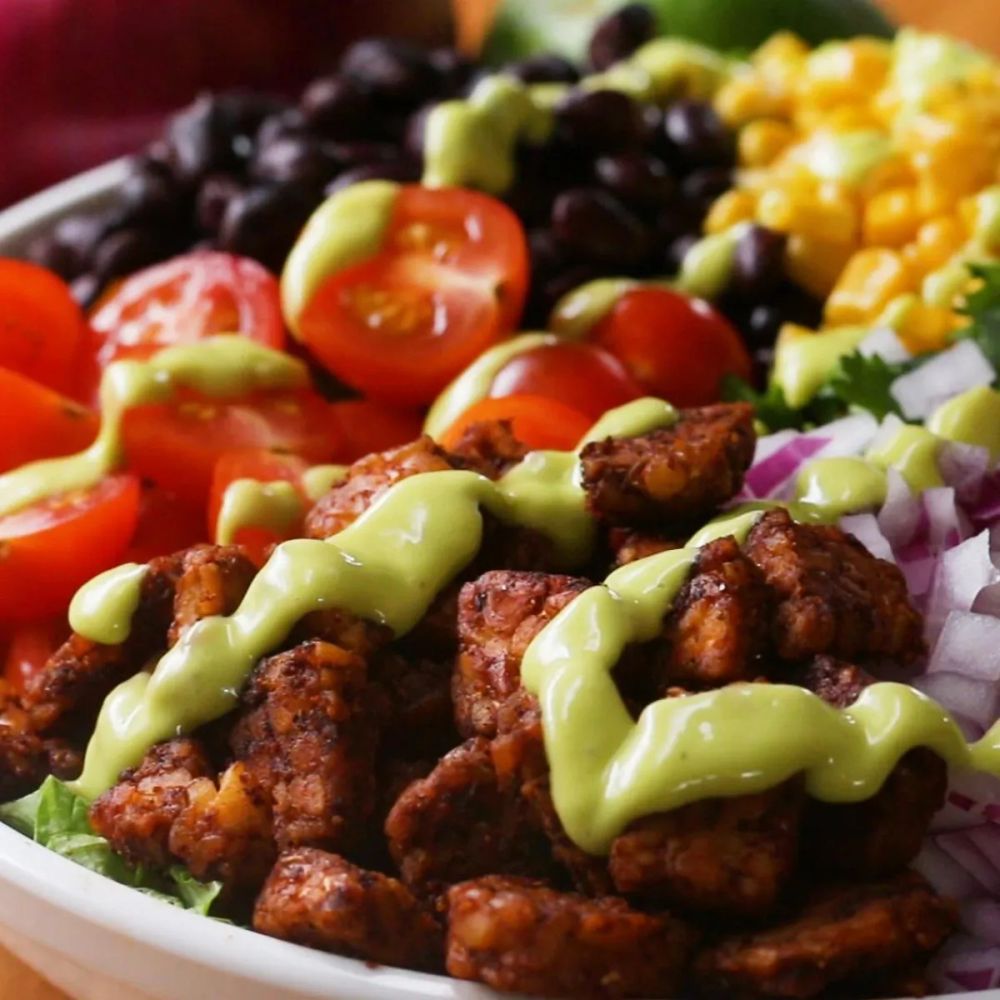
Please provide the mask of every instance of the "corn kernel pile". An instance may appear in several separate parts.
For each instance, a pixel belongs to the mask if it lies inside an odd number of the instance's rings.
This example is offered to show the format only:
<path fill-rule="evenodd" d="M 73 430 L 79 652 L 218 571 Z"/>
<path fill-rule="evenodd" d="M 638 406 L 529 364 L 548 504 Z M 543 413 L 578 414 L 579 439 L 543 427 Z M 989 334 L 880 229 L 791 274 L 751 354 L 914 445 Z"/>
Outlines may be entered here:
<path fill-rule="evenodd" d="M 962 321 L 956 311 L 969 279 L 965 262 L 1000 257 L 1000 63 L 957 42 L 904 29 L 893 43 L 864 37 L 810 49 L 794 35 L 780 34 L 768 41 L 719 89 L 714 102 L 722 118 L 738 131 L 739 173 L 736 187 L 718 198 L 705 221 L 708 234 L 751 220 L 787 235 L 786 268 L 791 278 L 825 302 L 825 326 L 892 325 L 911 352 L 939 349 Z"/>

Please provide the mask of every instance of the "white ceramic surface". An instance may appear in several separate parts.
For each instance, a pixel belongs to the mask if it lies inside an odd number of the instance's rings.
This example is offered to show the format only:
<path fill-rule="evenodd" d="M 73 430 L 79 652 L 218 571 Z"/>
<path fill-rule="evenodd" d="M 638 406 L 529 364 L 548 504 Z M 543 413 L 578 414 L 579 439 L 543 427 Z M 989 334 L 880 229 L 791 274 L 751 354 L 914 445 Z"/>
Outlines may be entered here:
<path fill-rule="evenodd" d="M 490 990 L 441 977 L 381 968 L 295 946 L 177 909 L 86 871 L 0 824 L 0 941 L 76 1000 L 348 1000 L 486 1000 L 500 996 Z M 35 235 L 68 211 L 98 204 L 112 193 L 124 176 L 124 165 L 119 161 L 83 174 L 0 213 L 0 255 L 21 255 Z M 952 995 L 951 1000 L 1000 1000 L 1000 988 L 976 993 Z"/>

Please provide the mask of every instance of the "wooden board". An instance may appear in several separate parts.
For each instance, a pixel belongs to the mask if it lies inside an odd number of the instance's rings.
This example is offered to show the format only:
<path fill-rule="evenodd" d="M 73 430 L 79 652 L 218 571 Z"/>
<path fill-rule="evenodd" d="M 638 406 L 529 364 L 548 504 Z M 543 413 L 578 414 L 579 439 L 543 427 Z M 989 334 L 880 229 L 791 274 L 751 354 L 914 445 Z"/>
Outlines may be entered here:
<path fill-rule="evenodd" d="M 979 45 L 1000 52 L 1000 19 L 997 15 L 997 0 L 962 0 L 954 2 L 939 0 L 885 0 L 885 6 L 902 21 L 908 21 L 931 29 L 946 30 L 973 40 Z M 50 986 L 10 954 L 0 949 L 0 997 L 22 1000 L 67 1000 L 66 995 Z M 466 8 L 478 7 L 481 0 L 455 0 Z M 482 7 L 488 10 L 492 0 L 482 0 Z"/>

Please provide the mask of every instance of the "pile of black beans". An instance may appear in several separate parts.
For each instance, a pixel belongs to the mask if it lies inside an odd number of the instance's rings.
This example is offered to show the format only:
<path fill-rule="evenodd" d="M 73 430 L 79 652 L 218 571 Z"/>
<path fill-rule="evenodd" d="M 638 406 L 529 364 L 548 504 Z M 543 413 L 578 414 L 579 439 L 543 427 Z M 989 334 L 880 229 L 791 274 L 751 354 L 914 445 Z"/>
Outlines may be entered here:
<path fill-rule="evenodd" d="M 401 39 L 365 39 L 344 53 L 334 74 L 312 81 L 296 105 L 249 92 L 202 96 L 170 120 L 161 139 L 135 158 L 114 206 L 95 215 L 67 217 L 33 247 L 32 256 L 70 280 L 80 300 L 88 304 L 110 280 L 191 247 L 209 247 L 251 256 L 278 273 L 303 222 L 326 195 L 351 183 L 376 177 L 415 182 L 422 173 L 422 132 L 428 110 L 438 102 L 466 94 L 487 71 L 449 48 L 428 50 Z M 542 326 L 554 302 L 569 289 L 600 276 L 628 274 L 640 277 L 673 273 L 699 233 L 708 207 L 732 183 L 734 140 L 709 104 L 684 98 L 663 109 L 614 91 L 573 88 L 555 109 L 555 128 L 546 144 L 519 149 L 517 180 L 505 199 L 526 225 L 533 270 L 525 326 Z M 719 303 L 763 358 L 781 321 L 816 322 L 820 306 L 782 279 L 780 236 L 756 227 L 740 246 L 733 280 Z M 577 84 L 584 72 L 604 70 L 655 35 L 654 16 L 642 4 L 630 4 L 598 23 L 589 47 L 589 65 L 581 68 L 557 55 L 535 55 L 502 68 L 524 82 Z"/>

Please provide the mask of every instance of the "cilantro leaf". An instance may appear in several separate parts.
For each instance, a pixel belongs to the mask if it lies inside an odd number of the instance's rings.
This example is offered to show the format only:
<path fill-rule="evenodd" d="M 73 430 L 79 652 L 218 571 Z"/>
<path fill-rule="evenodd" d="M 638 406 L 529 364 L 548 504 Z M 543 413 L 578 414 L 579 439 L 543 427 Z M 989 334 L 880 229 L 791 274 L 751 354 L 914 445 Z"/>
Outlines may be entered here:
<path fill-rule="evenodd" d="M 798 411 L 789 406 L 780 385 L 772 383 L 763 393 L 757 390 L 747 382 L 735 375 L 727 375 L 722 384 L 722 399 L 729 402 L 747 402 L 754 406 L 757 419 L 771 431 L 789 428 L 797 429 L 803 426 L 805 415 L 804 411 Z"/>
<path fill-rule="evenodd" d="M 987 264 L 970 264 L 969 269 L 973 276 L 981 280 L 981 285 L 967 296 L 962 312 L 972 320 L 971 326 L 962 333 L 963 337 L 973 340 L 981 349 L 994 368 L 1000 371 L 1000 262 Z"/>
<path fill-rule="evenodd" d="M 879 420 L 891 413 L 900 415 L 899 407 L 890 390 L 893 382 L 910 367 L 909 363 L 890 364 L 877 355 L 865 356 L 856 351 L 841 359 L 837 368 L 832 374 L 822 389 L 820 395 L 837 400 L 847 408 L 851 406 L 860 407 L 870 412 Z"/>

